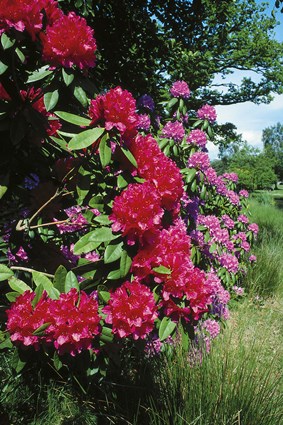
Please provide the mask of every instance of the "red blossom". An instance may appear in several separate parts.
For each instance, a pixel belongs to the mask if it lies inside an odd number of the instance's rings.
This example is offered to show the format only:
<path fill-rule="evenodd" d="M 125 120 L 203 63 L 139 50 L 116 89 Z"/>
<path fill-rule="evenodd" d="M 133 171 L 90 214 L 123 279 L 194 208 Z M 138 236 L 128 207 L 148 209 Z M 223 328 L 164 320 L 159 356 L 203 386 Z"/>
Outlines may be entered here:
<path fill-rule="evenodd" d="M 112 212 L 109 218 L 113 222 L 112 226 L 113 232 L 122 231 L 122 235 L 127 237 L 128 244 L 134 244 L 136 240 L 143 240 L 156 232 L 160 225 L 163 214 L 163 211 L 160 204 L 160 197 L 153 184 L 149 182 L 145 182 L 141 184 L 130 184 L 120 195 L 115 197 Z"/>
<path fill-rule="evenodd" d="M 186 228 L 184 223 L 181 219 L 168 229 L 164 229 L 156 235 L 155 240 L 141 249 L 134 258 L 132 264 L 132 270 L 136 276 L 140 279 L 146 278 L 150 275 L 154 275 L 160 281 L 168 278 L 168 275 L 161 274 L 153 271 L 152 269 L 161 265 L 162 265 L 170 269 L 172 273 L 178 261 L 181 265 L 185 262 L 191 264 L 189 257 L 190 255 L 190 239 L 186 232 Z"/>
<path fill-rule="evenodd" d="M 43 60 L 55 66 L 61 66 L 69 68 L 75 65 L 82 69 L 94 67 L 96 58 L 95 54 L 96 48 L 96 42 L 93 36 L 94 32 L 93 29 L 88 26 L 85 19 L 76 15 L 73 11 L 67 15 L 63 15 L 51 26 L 47 26 L 46 33 L 42 33 L 40 35 L 43 47 Z"/>
<path fill-rule="evenodd" d="M 14 28 L 18 31 L 22 32 L 25 30 L 30 34 L 33 40 L 35 40 L 37 34 L 42 30 L 43 24 L 43 19 L 47 19 L 47 24 L 51 25 L 64 14 L 58 7 L 57 1 L 51 0 L 0 0 L 0 33 L 10 28 Z M 42 12 L 44 8 L 44 13 Z"/>
<path fill-rule="evenodd" d="M 118 86 L 110 90 L 103 96 L 100 95 L 91 101 L 89 111 L 89 115 L 92 120 L 93 125 L 99 124 L 105 126 L 106 130 L 110 131 L 115 127 L 125 139 L 129 139 L 133 137 L 137 134 L 137 128 L 139 121 L 139 117 L 136 111 L 136 102 L 132 95 L 129 91 L 125 90 Z"/>
<path fill-rule="evenodd" d="M 107 323 L 112 324 L 112 332 L 122 338 L 132 335 L 134 340 L 143 339 L 153 330 L 154 322 L 157 317 L 157 307 L 155 303 L 153 294 L 147 286 L 143 285 L 136 281 L 130 282 L 127 281 L 118 288 L 111 295 L 108 305 L 102 310 L 107 316 L 105 320 Z"/>
<path fill-rule="evenodd" d="M 184 191 L 183 186 L 182 176 L 179 169 L 175 163 L 162 152 L 154 138 L 150 135 L 145 136 L 139 135 L 134 139 L 132 140 L 129 147 L 137 162 L 138 166 L 138 175 L 141 177 L 153 182 L 161 196 L 162 202 L 162 207 L 170 211 L 173 210 L 176 215 L 179 211 L 180 201 Z"/>
<path fill-rule="evenodd" d="M 65 353 L 69 353 L 73 356 L 85 349 L 91 349 L 94 337 L 100 333 L 100 327 L 99 323 L 101 318 L 98 314 L 98 304 L 96 300 L 82 291 L 80 293 L 74 288 L 67 293 L 60 294 L 59 299 L 50 299 L 45 292 L 37 304 L 33 309 L 32 302 L 36 294 L 28 291 L 18 297 L 7 312 L 8 317 L 7 328 L 11 336 L 11 341 L 26 346 L 33 346 L 37 351 L 40 347 L 40 343 L 44 343 L 53 344 L 60 355 Z M 44 324 L 48 324 L 43 336 L 37 336 L 32 333 Z"/>

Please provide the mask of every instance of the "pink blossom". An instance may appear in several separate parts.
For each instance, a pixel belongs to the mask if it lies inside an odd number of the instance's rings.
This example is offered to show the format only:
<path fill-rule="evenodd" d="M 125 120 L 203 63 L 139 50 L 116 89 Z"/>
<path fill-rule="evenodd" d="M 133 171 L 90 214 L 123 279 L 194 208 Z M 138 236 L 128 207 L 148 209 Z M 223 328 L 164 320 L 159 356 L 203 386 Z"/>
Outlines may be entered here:
<path fill-rule="evenodd" d="M 239 215 L 237 220 L 242 223 L 247 224 L 249 221 L 248 217 L 245 215 L 243 214 L 241 214 Z"/>
<path fill-rule="evenodd" d="M 235 284 L 232 288 L 236 295 L 239 296 L 243 296 L 244 294 L 244 288 L 240 287 L 236 285 Z"/>
<path fill-rule="evenodd" d="M 193 130 L 192 129 L 189 135 L 186 139 L 186 140 L 189 144 L 193 144 L 203 148 L 206 146 L 207 140 L 206 134 L 204 131 L 197 129 Z"/>
<path fill-rule="evenodd" d="M 188 86 L 186 82 L 178 80 L 178 81 L 175 82 L 170 89 L 170 93 L 173 94 L 171 95 L 177 98 L 182 98 L 186 99 L 190 97 L 190 91 Z"/>
<path fill-rule="evenodd" d="M 237 259 L 233 254 L 225 253 L 219 257 L 219 261 L 221 265 L 222 266 L 227 269 L 230 273 L 237 273 L 239 268 L 239 263 Z"/>
<path fill-rule="evenodd" d="M 222 175 L 223 179 L 224 177 L 225 179 L 230 181 L 236 183 L 238 182 L 238 178 L 239 179 L 237 174 L 232 172 L 233 173 L 226 173 Z"/>
<path fill-rule="evenodd" d="M 233 229 L 235 225 L 235 222 L 226 214 L 225 214 L 221 217 L 224 224 L 228 229 Z"/>
<path fill-rule="evenodd" d="M 251 255 L 249 258 L 249 261 L 252 262 L 256 262 L 257 258 L 255 255 Z"/>
<path fill-rule="evenodd" d="M 191 168 L 195 168 L 200 170 L 203 171 L 207 170 L 210 166 L 210 162 L 208 154 L 203 152 L 195 152 L 189 159 L 188 163 L 188 167 Z"/>
<path fill-rule="evenodd" d="M 214 107 L 207 104 L 206 104 L 200 108 L 197 112 L 197 116 L 199 119 L 208 120 L 209 122 L 213 122 L 216 121 L 217 115 L 216 116 L 216 111 Z"/>
<path fill-rule="evenodd" d="M 259 228 L 257 224 L 255 223 L 251 223 L 250 225 L 249 223 L 248 230 L 252 231 L 256 236 L 258 234 Z"/>
<path fill-rule="evenodd" d="M 216 338 L 219 335 L 220 331 L 220 326 L 218 322 L 216 320 L 212 319 L 206 319 L 202 324 L 202 328 L 206 330 L 209 334 L 212 339 Z"/>
<path fill-rule="evenodd" d="M 138 116 L 138 121 L 137 128 L 140 130 L 149 131 L 151 123 L 149 115 L 145 114 L 141 114 L 139 115 Z"/>
<path fill-rule="evenodd" d="M 245 198 L 248 198 L 249 196 L 249 192 L 248 191 L 243 189 L 244 190 L 240 190 L 239 193 L 239 195 Z"/>
<path fill-rule="evenodd" d="M 162 130 L 161 137 L 172 139 L 177 142 L 181 142 L 183 139 L 185 135 L 185 130 L 182 123 L 178 121 L 169 121 L 163 128 Z"/>

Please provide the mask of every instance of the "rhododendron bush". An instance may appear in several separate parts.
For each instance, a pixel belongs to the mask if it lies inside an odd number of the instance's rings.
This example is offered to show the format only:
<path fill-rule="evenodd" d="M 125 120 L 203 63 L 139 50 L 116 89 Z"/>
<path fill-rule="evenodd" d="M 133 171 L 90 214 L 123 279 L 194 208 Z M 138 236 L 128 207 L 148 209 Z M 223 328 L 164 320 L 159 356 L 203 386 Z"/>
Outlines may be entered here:
<path fill-rule="evenodd" d="M 239 287 L 249 262 L 257 260 L 249 252 L 258 229 L 247 217 L 247 191 L 237 192 L 237 175 L 232 173 L 219 176 L 211 166 L 206 147 L 206 142 L 213 139 L 213 124 L 216 119 L 215 108 L 205 104 L 197 111 L 190 110 L 190 89 L 185 81 L 177 81 L 169 88 L 167 98 L 162 105 L 163 118 L 158 117 L 153 100 L 147 93 L 136 101 L 130 92 L 118 86 L 98 92 L 94 82 L 87 79 L 88 69 L 95 66 L 96 55 L 95 33 L 82 18 L 72 13 L 64 15 L 54 0 L 19 2 L 0 0 L 1 61 L 0 65 L 1 149 L 1 219 L 2 229 L 0 277 L 2 307 L 4 311 L 1 337 L 3 350 L 15 346 L 19 353 L 43 353 L 59 369 L 66 359 L 87 352 L 90 364 L 116 356 L 118 350 L 130 343 L 147 356 L 156 355 L 165 348 L 181 340 L 186 351 L 194 344 L 210 346 L 210 342 L 220 331 L 220 323 L 229 317 L 228 301 L 239 296 Z"/>

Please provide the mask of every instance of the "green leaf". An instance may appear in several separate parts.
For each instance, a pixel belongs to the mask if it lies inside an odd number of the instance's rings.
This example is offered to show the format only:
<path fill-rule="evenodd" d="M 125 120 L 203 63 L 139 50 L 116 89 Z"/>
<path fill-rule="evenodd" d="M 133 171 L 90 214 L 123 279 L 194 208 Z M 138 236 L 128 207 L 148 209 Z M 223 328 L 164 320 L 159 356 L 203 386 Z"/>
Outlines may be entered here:
<path fill-rule="evenodd" d="M 35 291 L 35 297 L 32 301 L 32 303 L 33 309 L 35 307 L 41 298 L 44 290 L 43 286 L 41 284 L 36 287 L 34 293 Z"/>
<path fill-rule="evenodd" d="M 66 86 L 69 86 L 72 82 L 74 80 L 74 76 L 73 74 L 69 74 L 63 69 L 62 68 L 62 72 L 64 83 L 65 81 Z"/>
<path fill-rule="evenodd" d="M 109 301 L 110 297 L 110 293 L 107 291 L 99 291 L 98 294 L 99 297 L 103 302 L 107 303 Z"/>
<path fill-rule="evenodd" d="M 53 356 L 53 360 L 54 366 L 56 370 L 60 370 L 63 365 L 57 352 L 55 351 Z"/>
<path fill-rule="evenodd" d="M 102 330 L 100 337 L 101 341 L 103 341 L 105 343 L 112 342 L 114 337 L 114 336 L 111 329 L 104 326 L 103 325 Z"/>
<path fill-rule="evenodd" d="M 53 285 L 60 293 L 64 293 L 65 291 L 65 283 L 67 272 L 66 268 L 62 265 L 60 265 L 57 269 L 55 273 Z"/>
<path fill-rule="evenodd" d="M 114 270 L 110 272 L 107 276 L 107 279 L 112 280 L 117 280 L 121 278 L 122 276 L 121 277 L 121 272 L 119 268 L 118 270 Z"/>
<path fill-rule="evenodd" d="M 11 301 L 11 303 L 16 301 L 16 300 L 19 295 L 19 293 L 17 292 L 10 292 L 6 293 L 6 298 L 7 298 L 10 303 Z"/>
<path fill-rule="evenodd" d="M 109 216 L 105 214 L 103 214 L 96 216 L 94 219 L 94 221 L 100 224 L 107 225 L 111 224 L 111 221 L 109 220 Z"/>
<path fill-rule="evenodd" d="M 91 145 L 98 139 L 99 139 L 104 132 L 104 128 L 92 128 L 94 129 L 89 129 L 82 132 L 73 137 L 70 141 L 68 146 L 70 150 L 77 150 L 89 147 Z"/>
<path fill-rule="evenodd" d="M 12 290 L 13 290 L 21 294 L 25 292 L 26 291 L 31 291 L 32 293 L 32 289 L 24 282 L 23 281 L 12 276 L 9 280 L 8 283 Z"/>
<path fill-rule="evenodd" d="M 136 160 L 133 155 L 128 148 L 124 147 L 121 147 L 121 149 L 124 154 L 133 166 L 137 168 L 138 166 Z"/>
<path fill-rule="evenodd" d="M 176 323 L 175 323 L 168 317 L 164 317 L 161 322 L 160 324 L 159 331 L 159 337 L 160 341 L 162 341 L 169 337 L 172 333 L 176 327 Z"/>
<path fill-rule="evenodd" d="M 20 357 L 20 354 L 18 350 L 15 350 L 13 354 L 13 356 L 11 360 L 11 365 L 14 370 L 18 373 L 25 367 L 26 363 L 27 362 L 22 361 Z"/>
<path fill-rule="evenodd" d="M 162 265 L 159 266 L 152 269 L 152 270 L 157 273 L 169 275 L 171 274 L 171 270 L 168 268 Z"/>
<path fill-rule="evenodd" d="M 54 114 L 65 121 L 73 124 L 79 126 L 89 126 L 91 122 L 91 120 L 77 115 L 62 111 L 55 111 Z"/>
<path fill-rule="evenodd" d="M 108 245 L 105 250 L 104 255 L 104 263 L 107 264 L 115 261 L 120 258 L 123 250 L 122 251 L 123 242 L 120 243 L 116 245 Z"/>
<path fill-rule="evenodd" d="M 167 107 L 170 108 L 172 107 L 178 102 L 178 98 L 174 98 L 172 99 L 168 102 Z"/>
<path fill-rule="evenodd" d="M 83 87 L 76 86 L 74 89 L 74 95 L 76 99 L 80 102 L 82 106 L 86 108 L 88 105 L 88 99 L 86 93 L 82 88 Z"/>
<path fill-rule="evenodd" d="M 117 184 L 118 188 L 123 189 L 121 188 L 125 188 L 128 184 L 128 183 L 122 174 L 120 174 L 117 178 Z"/>
<path fill-rule="evenodd" d="M 111 159 L 111 153 L 112 155 L 111 149 L 110 142 L 108 134 L 106 134 L 101 140 L 99 146 L 99 153 L 101 164 L 103 168 L 107 166 L 110 163 Z"/>
<path fill-rule="evenodd" d="M 58 102 L 59 98 L 59 94 L 58 90 L 56 90 L 52 92 L 48 92 L 44 94 L 44 104 L 47 112 L 51 110 L 55 107 Z"/>
<path fill-rule="evenodd" d="M 22 63 L 24 63 L 26 59 L 26 58 L 22 51 L 18 48 L 16 48 L 15 51 L 17 55 L 21 62 Z"/>
<path fill-rule="evenodd" d="M 4 32 L 1 37 L 1 43 L 4 50 L 6 50 L 13 46 L 15 43 L 15 39 L 11 40 Z"/>
<path fill-rule="evenodd" d="M 11 342 L 10 338 L 6 338 L 3 342 L 0 343 L 0 350 L 7 348 L 12 348 L 13 346 L 12 342 Z"/>
<path fill-rule="evenodd" d="M 103 242 L 108 242 L 117 238 L 120 235 L 113 235 L 111 228 L 107 227 L 102 227 L 90 232 L 82 237 L 75 245 L 73 251 L 75 255 L 79 255 L 83 253 L 87 253 L 95 249 Z"/>
<path fill-rule="evenodd" d="M 9 269 L 6 265 L 1 265 L 0 263 L 0 281 L 4 281 L 10 278 L 14 275 L 13 271 Z"/>
<path fill-rule="evenodd" d="M 196 175 L 197 171 L 197 170 L 193 168 L 189 170 L 185 175 L 186 184 L 187 183 L 191 183 L 194 179 Z"/>
<path fill-rule="evenodd" d="M 212 252 L 213 254 L 214 250 L 215 252 L 218 246 L 216 243 L 214 243 L 210 246 L 209 251 L 211 254 Z"/>
<path fill-rule="evenodd" d="M 45 323 L 37 328 L 33 333 L 33 335 L 39 336 L 44 335 L 44 331 L 49 327 L 51 323 L 49 322 L 50 323 Z"/>
<path fill-rule="evenodd" d="M 123 250 L 121 255 L 120 262 L 120 271 L 121 277 L 125 277 L 128 273 L 131 267 L 132 261 L 131 257 L 127 254 L 127 251 Z"/>
<path fill-rule="evenodd" d="M 52 136 L 49 137 L 63 150 L 67 152 L 69 152 L 68 146 L 67 143 L 64 139 L 60 139 L 56 137 Z"/>
<path fill-rule="evenodd" d="M 89 192 L 91 183 L 91 173 L 87 170 L 85 170 L 83 166 L 81 166 L 78 171 L 79 176 L 78 177 L 78 182 L 76 188 L 79 197 L 78 202 L 80 206 Z"/>
<path fill-rule="evenodd" d="M 54 287 L 52 282 L 49 280 L 47 276 L 46 276 L 42 273 L 37 271 L 33 271 L 32 274 L 33 280 L 36 286 L 42 285 L 43 289 L 46 290 L 46 291 L 48 295 L 51 299 L 58 299 L 60 294 L 60 292 Z"/>
<path fill-rule="evenodd" d="M 66 276 L 65 283 L 65 293 L 67 293 L 73 288 L 77 288 L 75 289 L 79 290 L 79 284 L 76 275 L 71 271 L 69 271 Z"/>
<path fill-rule="evenodd" d="M 53 73 L 53 71 L 49 70 L 49 65 L 46 65 L 33 72 L 29 77 L 27 81 L 27 83 L 31 83 L 43 79 L 47 76 Z"/>
<path fill-rule="evenodd" d="M 6 66 L 1 60 L 0 63 L 0 75 L 2 75 L 8 68 L 7 64 Z"/>

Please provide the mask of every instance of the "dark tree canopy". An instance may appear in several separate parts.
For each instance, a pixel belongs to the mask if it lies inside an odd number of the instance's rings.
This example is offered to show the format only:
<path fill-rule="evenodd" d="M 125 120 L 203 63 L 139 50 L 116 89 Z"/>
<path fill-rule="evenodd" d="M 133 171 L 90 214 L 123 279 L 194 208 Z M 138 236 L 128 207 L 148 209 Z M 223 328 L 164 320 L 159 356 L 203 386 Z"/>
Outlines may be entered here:
<path fill-rule="evenodd" d="M 166 0 L 162 1 L 150 0 L 65 0 L 60 3 L 65 10 L 74 10 L 83 14 L 94 29 L 99 51 L 97 66 L 94 71 L 94 77 L 100 87 L 120 84 L 133 92 L 136 96 L 147 93 L 157 97 L 158 92 L 166 85 L 177 79 L 183 79 L 188 82 L 194 94 L 197 104 L 202 98 L 213 105 L 220 104 L 225 105 L 248 101 L 256 103 L 270 102 L 272 93 L 283 93 L 283 45 L 273 39 L 273 30 L 276 25 L 274 13 L 270 17 L 264 11 L 266 6 L 260 6 L 253 0 Z M 238 85 L 230 83 L 225 85 L 212 85 L 215 75 L 226 77 L 235 70 L 253 71 L 254 79 L 246 78 Z"/>

